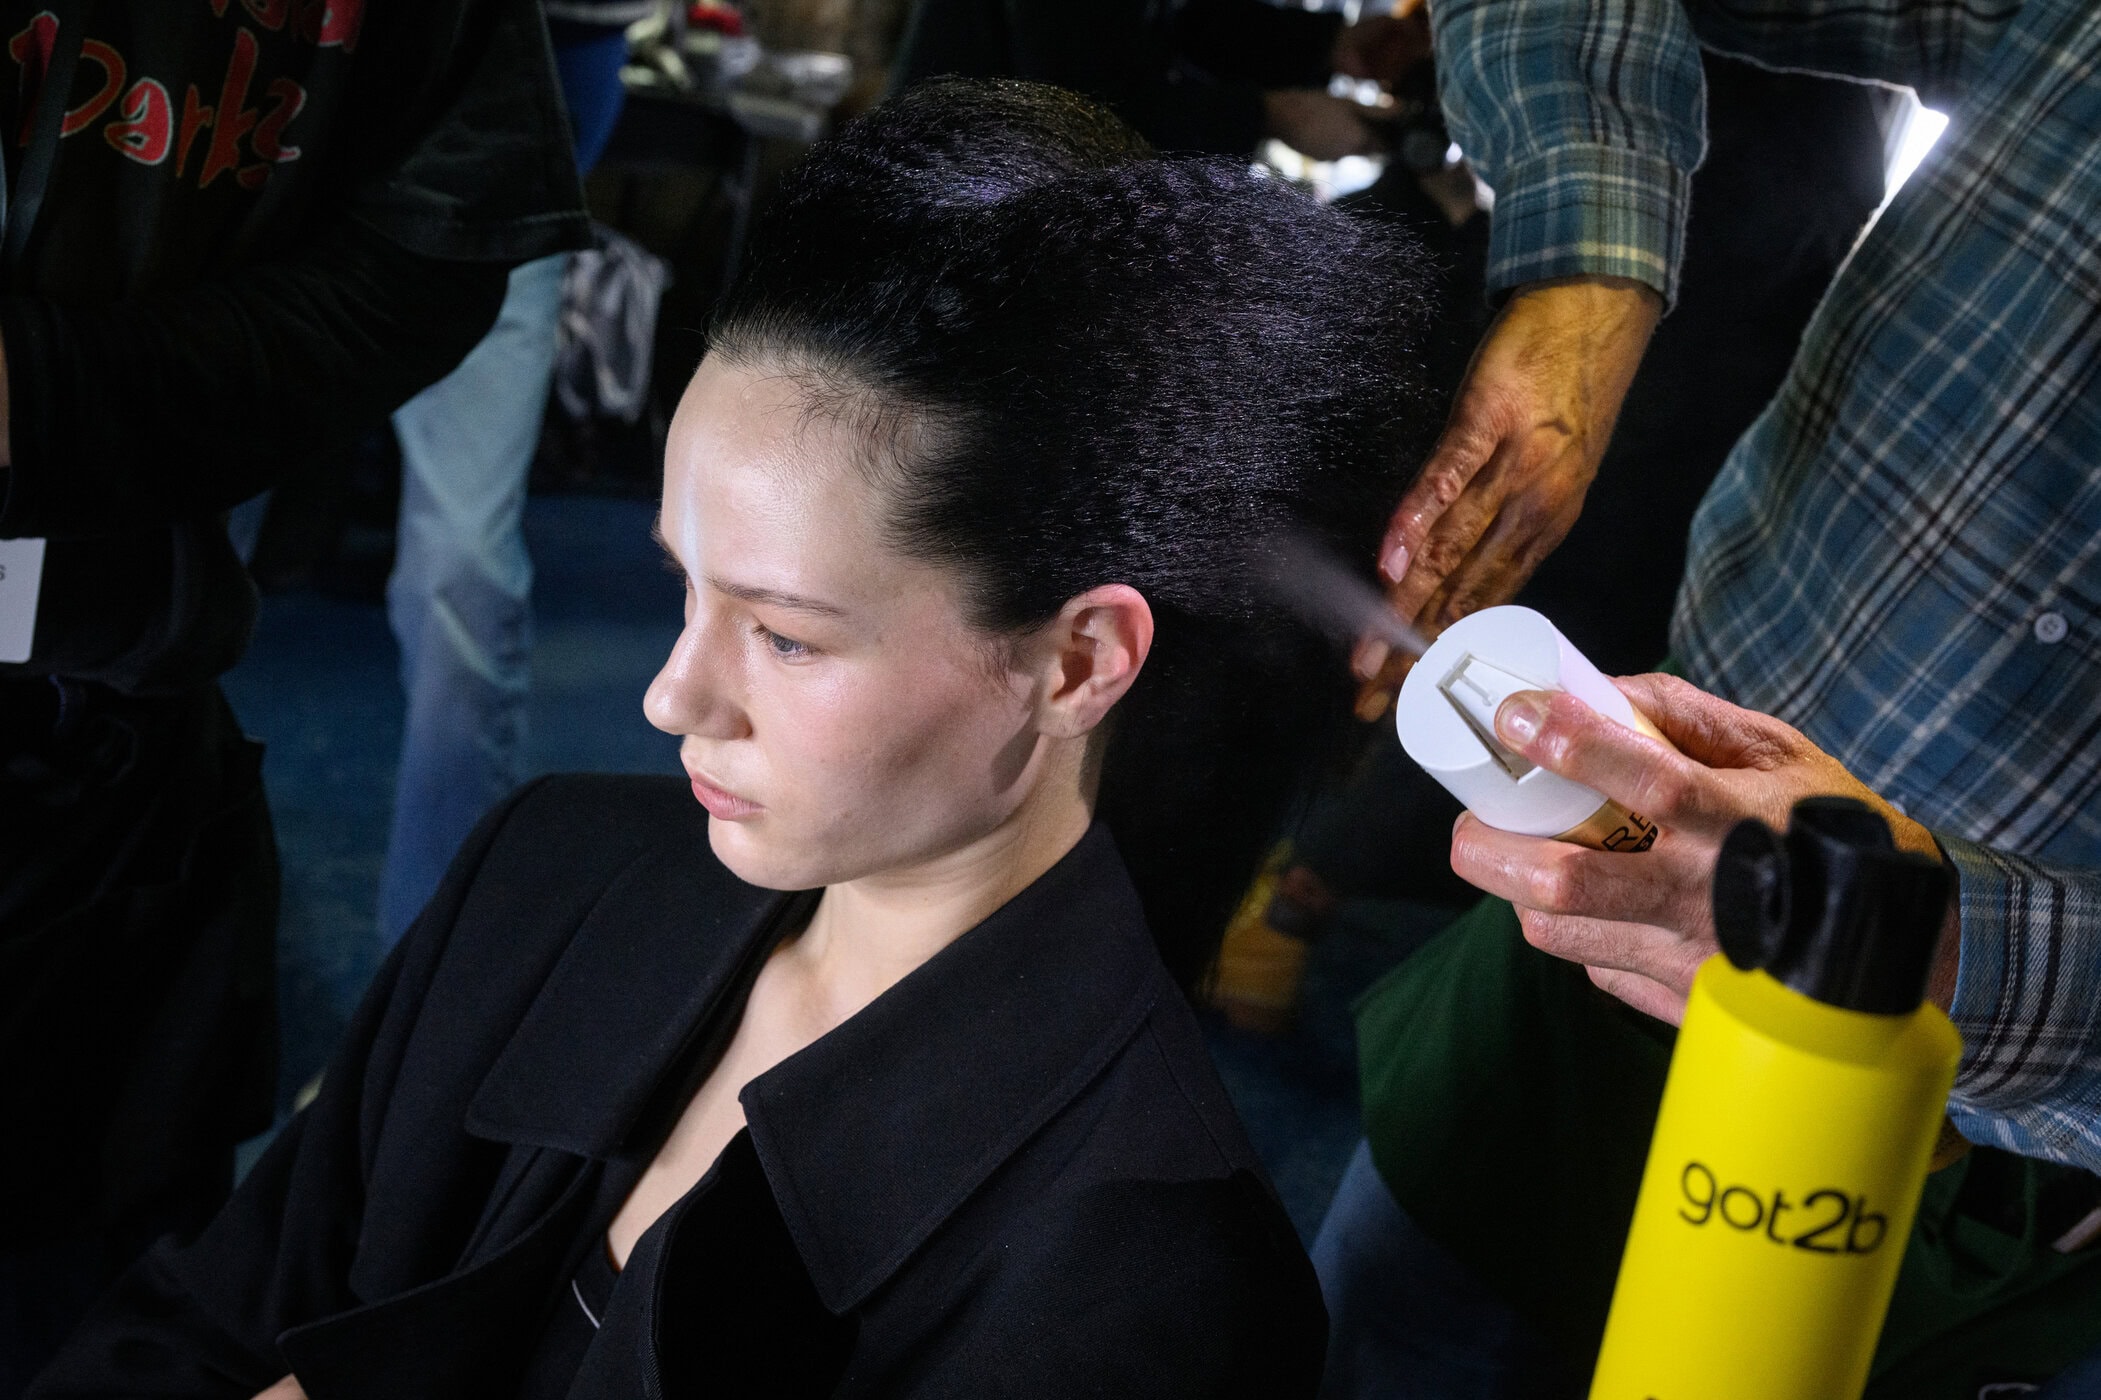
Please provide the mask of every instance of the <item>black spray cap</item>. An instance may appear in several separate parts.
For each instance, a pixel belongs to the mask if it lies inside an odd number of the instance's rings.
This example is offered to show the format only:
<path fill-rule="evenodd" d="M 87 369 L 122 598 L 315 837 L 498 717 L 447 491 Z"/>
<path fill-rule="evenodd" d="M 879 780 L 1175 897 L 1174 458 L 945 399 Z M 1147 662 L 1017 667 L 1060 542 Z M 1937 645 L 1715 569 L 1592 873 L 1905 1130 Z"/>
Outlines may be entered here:
<path fill-rule="evenodd" d="M 1887 824 L 1870 807 L 1851 798 L 1817 797 L 1797 802 L 1785 837 L 1753 818 L 1731 830 L 1720 852 L 1712 888 L 1716 930 L 1722 951 L 1739 970 L 1761 969 L 1801 994 L 1832 1006 L 1879 1014 L 1906 1014 L 1923 1003 L 1948 893 L 1946 869 L 1931 857 L 1897 850 Z"/>

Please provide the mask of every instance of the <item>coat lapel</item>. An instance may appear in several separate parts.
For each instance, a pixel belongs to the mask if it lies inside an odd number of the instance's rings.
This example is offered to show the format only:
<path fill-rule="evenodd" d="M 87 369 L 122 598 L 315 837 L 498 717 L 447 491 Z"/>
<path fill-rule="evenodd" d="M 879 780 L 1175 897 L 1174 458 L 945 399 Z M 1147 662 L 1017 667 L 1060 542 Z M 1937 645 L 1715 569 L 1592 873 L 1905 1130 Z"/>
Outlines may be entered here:
<path fill-rule="evenodd" d="M 535 1323 L 544 1315 L 551 1280 L 557 1278 L 583 1224 L 596 1176 L 585 1161 L 527 1148 L 531 1158 L 513 1201 L 554 1199 L 486 1256 L 433 1283 L 288 1331 L 278 1343 L 286 1362 L 312 1400 L 470 1400 L 513 1394 L 531 1350 Z"/>
<path fill-rule="evenodd" d="M 1106 828 L 1097 823 L 1074 849 L 1034 884 L 828 1035 L 751 1082 L 741 1095 L 751 1138 L 784 1219 L 823 1303 L 836 1314 L 853 1308 L 890 1277 L 929 1236 L 1040 1128 L 1077 1097 L 1140 1028 L 1160 997 L 1176 995 L 1158 959 L 1135 891 Z"/>
<path fill-rule="evenodd" d="M 753 887 L 735 879 L 706 851 L 668 843 L 643 854 L 591 911 L 469 1105 L 467 1131 L 495 1141 L 540 1146 L 598 1159 L 626 1147 L 669 1076 L 742 979 L 738 976 L 769 939 L 792 896 Z"/>
<path fill-rule="evenodd" d="M 291 1330 L 281 1340 L 285 1358 L 313 1400 L 464 1400 L 513 1394 L 550 1296 L 597 1195 L 598 1164 L 630 1148 L 649 1108 L 772 934 L 792 897 L 744 885 L 687 841 L 665 841 L 632 861 L 585 918 L 470 1102 L 465 1127 L 470 1135 L 512 1146 L 484 1215 L 457 1269 L 439 1280 Z"/>

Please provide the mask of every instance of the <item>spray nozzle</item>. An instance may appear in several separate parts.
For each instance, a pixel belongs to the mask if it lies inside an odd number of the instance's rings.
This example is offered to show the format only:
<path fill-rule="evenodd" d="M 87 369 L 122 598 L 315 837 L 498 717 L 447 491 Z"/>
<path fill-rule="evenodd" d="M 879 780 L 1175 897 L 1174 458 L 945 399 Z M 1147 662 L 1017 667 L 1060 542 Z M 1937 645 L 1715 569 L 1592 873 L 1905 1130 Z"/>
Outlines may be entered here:
<path fill-rule="evenodd" d="M 1830 1005 L 1879 1014 L 1905 1014 L 1917 1008 L 1923 999 L 1947 899 L 1947 871 L 1930 857 L 1897 850 L 1885 821 L 1864 803 L 1846 797 L 1815 797 L 1797 802 L 1785 837 L 1753 818 L 1737 824 L 1723 844 L 1715 871 L 1713 900 L 1718 942 L 1731 963 L 1742 970 L 1762 969 L 1796 991 Z"/>
<path fill-rule="evenodd" d="M 1462 717 L 1498 764 L 1516 781 L 1534 770 L 1534 765 L 1502 744 L 1496 733 L 1496 716 L 1503 701 L 1516 692 L 1552 688 L 1524 679 L 1470 652 L 1439 682 L 1439 689 Z"/>

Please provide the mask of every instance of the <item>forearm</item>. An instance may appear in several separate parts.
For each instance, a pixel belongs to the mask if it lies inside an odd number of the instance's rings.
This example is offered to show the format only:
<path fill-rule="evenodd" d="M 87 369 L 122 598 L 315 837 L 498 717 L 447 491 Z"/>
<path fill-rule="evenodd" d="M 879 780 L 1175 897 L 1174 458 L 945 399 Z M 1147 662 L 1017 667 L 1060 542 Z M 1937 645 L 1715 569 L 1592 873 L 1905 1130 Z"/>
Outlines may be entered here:
<path fill-rule="evenodd" d="M 34 297 L 0 297 L 0 345 L 4 345 L 7 462 L 0 535 L 95 535 L 150 527 L 196 511 L 225 508 L 259 491 L 319 450 L 373 423 L 456 364 L 494 322 L 507 276 L 501 265 L 445 262 L 408 253 L 349 221 L 300 252 L 170 296 L 91 307 L 67 307 Z"/>
<path fill-rule="evenodd" d="M 1638 0 L 1623 6 L 1594 0 L 1460 0 L 1430 6 L 1442 96 L 1452 135 L 1495 193 L 1488 278 L 1491 292 L 1552 278 L 1602 274 L 1640 281 L 1670 301 L 1675 292 L 1691 177 L 1704 152 L 1704 74 L 1691 27 L 1676 0 Z"/>
<path fill-rule="evenodd" d="M 1966 1137 L 2030 1155 L 2101 1171 L 2101 872 L 2053 867 L 1944 836 L 1939 839 L 1959 878 L 1959 958 L 1949 1010 L 1966 1046 L 1949 1112 Z"/>

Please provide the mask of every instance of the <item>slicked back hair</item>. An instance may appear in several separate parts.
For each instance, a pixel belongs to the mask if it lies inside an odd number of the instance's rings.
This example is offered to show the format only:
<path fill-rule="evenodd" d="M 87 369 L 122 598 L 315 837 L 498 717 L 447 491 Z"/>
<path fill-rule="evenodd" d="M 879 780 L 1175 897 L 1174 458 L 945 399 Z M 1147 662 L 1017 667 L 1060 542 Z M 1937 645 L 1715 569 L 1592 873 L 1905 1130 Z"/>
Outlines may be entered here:
<path fill-rule="evenodd" d="M 1241 163 L 1158 156 L 1109 112 L 1075 95 L 1033 83 L 938 80 L 898 95 L 810 151 L 758 224 L 746 270 L 716 307 L 709 353 L 798 375 L 824 410 L 863 421 L 892 539 L 905 553 L 955 570 L 980 628 L 1013 635 L 1047 622 L 1075 595 L 1108 582 L 1136 587 L 1156 615 L 1155 645 L 1136 683 L 1111 718 L 1097 807 L 1132 871 L 1165 962 L 1186 987 L 1198 979 L 1308 764 L 1348 722 L 1348 679 L 1335 653 L 1267 597 L 1262 560 L 1280 530 L 1313 536 L 1367 570 L 1386 516 L 1436 424 L 1419 369 L 1429 304 L 1421 249 L 1389 225 L 1351 218 Z"/>

